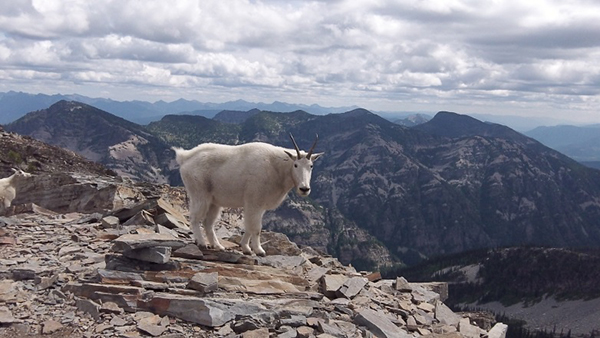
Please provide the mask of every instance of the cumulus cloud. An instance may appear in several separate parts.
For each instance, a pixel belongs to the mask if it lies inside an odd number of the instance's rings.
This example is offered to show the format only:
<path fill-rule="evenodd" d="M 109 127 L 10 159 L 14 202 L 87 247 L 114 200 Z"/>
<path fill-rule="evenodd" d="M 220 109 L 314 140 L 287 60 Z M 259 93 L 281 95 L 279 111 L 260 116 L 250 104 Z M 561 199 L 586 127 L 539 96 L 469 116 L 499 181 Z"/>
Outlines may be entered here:
<path fill-rule="evenodd" d="M 52 94 L 57 90 L 72 92 L 123 99 L 173 100 L 182 97 L 207 101 L 243 99 L 262 101 L 284 100 L 325 105 L 359 105 L 374 110 L 416 110 L 433 112 L 439 109 L 479 112 L 511 113 L 517 111 L 542 114 L 552 112 L 575 111 L 590 121 L 596 120 L 600 80 L 600 3 L 590 0 L 477 1 L 473 0 L 352 0 L 322 1 L 198 0 L 158 1 L 12 0 L 0 8 L 0 90 L 40 91 Z"/>

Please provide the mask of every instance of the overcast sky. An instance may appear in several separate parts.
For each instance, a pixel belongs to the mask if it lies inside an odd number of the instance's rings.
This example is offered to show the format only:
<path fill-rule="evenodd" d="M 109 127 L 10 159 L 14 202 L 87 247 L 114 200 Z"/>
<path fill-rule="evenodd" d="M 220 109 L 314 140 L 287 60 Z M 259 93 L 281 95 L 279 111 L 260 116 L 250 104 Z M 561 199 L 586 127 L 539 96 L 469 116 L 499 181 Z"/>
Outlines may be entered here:
<path fill-rule="evenodd" d="M 409 0 L 285 1 L 201 0 L 197 1 L 9 0 L 0 5 L 0 91 L 19 91 L 50 94 L 78 94 L 124 100 L 172 101 L 181 98 L 210 102 L 222 102 L 239 99 L 256 102 L 280 101 L 328 106 L 360 106 L 373 111 L 416 111 L 433 113 L 443 109 L 464 113 L 482 113 L 528 116 L 546 116 L 583 122 L 600 123 L 600 2 L 596 0 Z"/>

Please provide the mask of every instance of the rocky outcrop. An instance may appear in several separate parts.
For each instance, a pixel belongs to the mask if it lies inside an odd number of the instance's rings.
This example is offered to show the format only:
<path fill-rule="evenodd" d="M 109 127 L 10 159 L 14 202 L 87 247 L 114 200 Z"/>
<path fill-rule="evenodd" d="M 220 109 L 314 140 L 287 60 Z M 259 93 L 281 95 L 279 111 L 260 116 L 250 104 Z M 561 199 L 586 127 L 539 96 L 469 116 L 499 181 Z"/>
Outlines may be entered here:
<path fill-rule="evenodd" d="M 199 249 L 193 242 L 185 215 L 185 205 L 179 191 L 163 188 L 153 199 L 145 198 L 135 203 L 117 202 L 128 207 L 113 208 L 102 213 L 91 213 L 73 210 L 59 213 L 31 204 L 15 206 L 14 216 L 0 218 L 0 321 L 0 335 L 55 334 L 72 337 L 112 336 L 117 337 L 352 337 L 372 335 L 379 337 L 403 337 L 445 334 L 460 337 L 482 337 L 489 333 L 444 305 L 444 284 L 419 284 L 382 280 L 379 273 L 361 272 L 339 263 L 337 259 L 319 254 L 309 247 L 300 248 L 279 233 L 265 232 L 263 236 L 268 257 L 244 256 L 238 247 L 241 218 L 236 210 L 228 210 L 220 222 L 218 233 L 228 250 L 220 252 Z M 506 332 L 498 323 L 490 332 Z"/>

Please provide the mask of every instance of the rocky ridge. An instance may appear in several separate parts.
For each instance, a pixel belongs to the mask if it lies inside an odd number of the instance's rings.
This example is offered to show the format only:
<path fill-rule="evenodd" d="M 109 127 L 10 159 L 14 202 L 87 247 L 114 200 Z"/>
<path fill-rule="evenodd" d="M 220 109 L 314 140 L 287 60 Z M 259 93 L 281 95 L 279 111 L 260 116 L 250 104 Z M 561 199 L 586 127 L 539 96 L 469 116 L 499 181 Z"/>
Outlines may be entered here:
<path fill-rule="evenodd" d="M 69 149 L 88 159 L 105 165 L 124 177 L 129 177 L 141 181 L 160 183 L 166 183 L 170 174 L 169 168 L 174 160 L 168 145 L 147 131 L 141 126 L 86 104 L 73 101 L 59 101 L 48 108 L 30 113 L 26 116 L 6 126 L 7 130 L 24 135 L 29 135 L 41 141 L 64 148 Z"/>
<path fill-rule="evenodd" d="M 244 256 L 239 249 L 241 217 L 238 210 L 228 210 L 220 220 L 218 233 L 228 249 L 223 252 L 198 249 L 193 243 L 187 221 L 183 190 L 162 186 L 151 186 L 115 181 L 112 195 L 96 195 L 109 201 L 79 210 L 81 203 L 73 203 L 58 212 L 41 207 L 33 202 L 15 205 L 0 221 L 0 337 L 41 335 L 55 337 L 316 337 L 396 337 L 423 336 L 466 337 L 504 337 L 506 325 L 488 320 L 475 325 L 468 317 L 453 313 L 443 302 L 447 288 L 445 283 L 408 284 L 403 278 L 383 280 L 378 273 L 359 272 L 331 257 L 321 255 L 309 247 L 300 248 L 280 233 L 264 232 L 266 257 Z M 116 192 L 125 190 L 132 191 L 140 198 L 131 199 Z"/>

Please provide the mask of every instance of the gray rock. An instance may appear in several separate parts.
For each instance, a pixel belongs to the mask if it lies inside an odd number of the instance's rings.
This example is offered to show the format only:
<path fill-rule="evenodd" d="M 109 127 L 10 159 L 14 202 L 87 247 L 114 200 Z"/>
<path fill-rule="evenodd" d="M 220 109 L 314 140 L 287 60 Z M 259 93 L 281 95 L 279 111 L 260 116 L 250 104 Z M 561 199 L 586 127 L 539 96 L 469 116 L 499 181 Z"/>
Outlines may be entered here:
<path fill-rule="evenodd" d="M 488 338 L 505 338 L 506 336 L 507 331 L 508 327 L 506 324 L 500 323 L 496 323 L 488 333 Z"/>
<path fill-rule="evenodd" d="M 406 322 L 406 328 L 410 331 L 416 331 L 418 328 L 417 322 L 414 316 L 415 315 L 409 315 Z"/>
<path fill-rule="evenodd" d="M 179 235 L 177 231 L 175 230 L 173 230 L 161 225 L 162 224 L 156 224 L 155 228 L 155 232 L 161 234 L 167 234 L 172 236 L 176 238 L 179 238 Z"/>
<path fill-rule="evenodd" d="M 234 332 L 240 334 L 245 332 L 250 331 L 256 330 L 269 324 L 263 320 L 259 318 L 254 318 L 251 316 L 241 316 L 237 317 L 234 323 L 232 323 L 231 327 Z"/>
<path fill-rule="evenodd" d="M 412 290 L 412 288 L 408 282 L 404 277 L 397 277 L 396 280 L 395 287 L 397 291 L 404 292 L 411 292 Z"/>
<path fill-rule="evenodd" d="M 298 338 L 307 338 L 314 337 L 314 329 L 310 327 L 306 326 L 301 326 L 296 329 L 297 335 Z"/>
<path fill-rule="evenodd" d="M 128 324 L 128 321 L 118 316 L 114 316 L 110 321 L 110 324 L 114 326 L 123 326 Z"/>
<path fill-rule="evenodd" d="M 138 306 L 154 311 L 159 314 L 173 316 L 188 321 L 202 325 L 212 327 L 216 327 L 221 326 L 235 318 L 239 315 L 248 315 L 266 311 L 265 307 L 238 300 L 212 300 L 194 297 L 163 293 L 156 293 L 150 299 L 138 302 Z"/>
<path fill-rule="evenodd" d="M 52 286 L 58 279 L 58 274 L 56 274 L 49 277 L 40 277 L 36 276 L 35 278 L 35 282 L 38 290 L 43 290 L 48 288 Z"/>
<path fill-rule="evenodd" d="M 412 287 L 413 288 L 412 293 L 413 300 L 417 303 L 425 302 L 433 304 L 437 301 L 440 300 L 440 295 L 428 289 L 421 285 L 417 285 L 413 284 Z"/>
<path fill-rule="evenodd" d="M 46 335 L 54 333 L 62 329 L 63 325 L 59 322 L 54 320 L 46 320 L 46 321 L 42 323 L 42 334 Z"/>
<path fill-rule="evenodd" d="M 345 335 L 342 331 L 338 326 L 334 324 L 326 323 L 327 322 L 320 320 L 322 321 L 318 321 L 318 330 L 324 334 L 328 334 L 335 337 L 342 337 Z"/>
<path fill-rule="evenodd" d="M 480 329 L 477 327 L 471 324 L 468 318 L 461 318 L 459 322 L 458 329 L 459 333 L 463 335 L 464 337 L 469 338 L 479 338 L 480 336 Z"/>
<path fill-rule="evenodd" d="M 330 275 L 326 275 L 322 277 L 321 281 L 322 289 L 322 293 L 326 296 L 331 299 L 336 298 L 336 293 L 344 284 L 348 278 L 347 276 L 338 274 L 334 274 Z"/>
<path fill-rule="evenodd" d="M 77 245 L 72 245 L 74 246 L 64 246 L 59 249 L 58 255 L 61 257 L 66 255 L 71 254 L 82 251 L 82 249 L 81 247 Z"/>
<path fill-rule="evenodd" d="M 119 218 L 115 216 L 107 216 L 101 219 L 101 227 L 104 228 L 113 228 L 113 229 L 118 227 L 120 223 Z"/>
<path fill-rule="evenodd" d="M 123 227 L 128 227 L 132 226 L 137 227 L 152 227 L 156 225 L 156 223 L 154 219 L 151 214 L 147 211 L 145 210 L 141 210 L 130 218 L 128 219 L 124 222 L 122 224 Z"/>
<path fill-rule="evenodd" d="M 130 258 L 147 262 L 162 264 L 168 263 L 171 257 L 172 248 L 167 246 L 157 246 L 153 247 L 145 247 L 137 249 L 124 251 L 123 255 Z"/>
<path fill-rule="evenodd" d="M 315 266 L 309 270 L 307 274 L 307 278 L 311 284 L 315 283 L 331 270 L 332 269 L 325 267 Z"/>
<path fill-rule="evenodd" d="M 263 231 L 261 234 L 261 241 L 265 243 L 268 242 L 269 244 L 264 246 L 267 255 L 282 255 L 297 256 L 301 254 L 301 250 L 299 248 L 294 242 L 290 241 L 288 237 L 283 233 L 267 231 Z"/>
<path fill-rule="evenodd" d="M 173 256 L 178 257 L 192 259 L 202 259 L 204 255 L 197 245 L 193 244 L 190 244 L 178 249 L 173 252 Z"/>
<path fill-rule="evenodd" d="M 125 311 L 115 303 L 113 302 L 103 302 L 100 309 L 100 312 L 105 313 L 121 314 Z"/>
<path fill-rule="evenodd" d="M 300 266 L 306 262 L 305 258 L 301 256 L 295 256 L 273 255 L 262 257 L 256 257 L 258 264 L 271 266 L 276 268 L 280 268 L 289 269 Z"/>
<path fill-rule="evenodd" d="M 175 261 L 171 260 L 163 264 L 157 263 L 148 262 L 136 259 L 129 258 L 122 255 L 116 255 L 108 254 L 105 256 L 106 262 L 105 268 L 108 270 L 116 270 L 126 272 L 156 271 L 172 271 L 180 269 L 180 263 Z"/>
<path fill-rule="evenodd" d="M 288 326 L 281 326 L 277 331 L 277 338 L 296 338 L 297 336 L 297 332 L 295 328 Z"/>
<path fill-rule="evenodd" d="M 274 279 L 270 280 L 248 279 L 242 277 L 222 276 L 219 280 L 219 287 L 230 292 L 242 292 L 254 294 L 271 295 L 291 293 L 298 293 L 301 291 L 293 284 L 287 282 Z"/>
<path fill-rule="evenodd" d="M 187 288 L 193 289 L 199 291 L 203 293 L 209 293 L 217 290 L 218 286 L 218 273 L 216 272 L 209 273 L 199 272 L 194 275 L 190 280 L 187 286 Z"/>
<path fill-rule="evenodd" d="M 87 299 L 78 299 L 76 302 L 76 306 L 78 310 L 82 311 L 89 314 L 95 319 L 97 320 L 100 316 L 100 310 L 101 306 L 97 303 L 91 300 Z"/>
<path fill-rule="evenodd" d="M 12 313 L 7 307 L 3 306 L 1 306 L 0 309 L 0 324 L 11 324 L 15 322 L 16 321 Z"/>
<path fill-rule="evenodd" d="M 378 337 L 387 338 L 407 338 L 412 337 L 407 332 L 393 324 L 384 313 L 365 308 L 357 310 L 357 316 L 354 318 L 354 322 L 358 325 L 364 326 Z"/>
<path fill-rule="evenodd" d="M 165 283 L 146 281 L 140 281 L 136 280 L 134 281 L 130 281 L 131 285 L 141 287 L 147 290 L 162 291 L 168 290 L 169 288 L 169 284 Z"/>
<path fill-rule="evenodd" d="M 155 222 L 170 229 L 180 228 L 181 229 L 189 230 L 189 228 L 187 224 L 186 223 L 185 218 L 178 218 L 175 216 L 169 213 L 161 213 L 154 218 Z"/>
<path fill-rule="evenodd" d="M 453 312 L 450 308 L 440 301 L 437 301 L 435 308 L 435 317 L 440 323 L 457 327 L 461 318 L 461 317 Z"/>
<path fill-rule="evenodd" d="M 138 321 L 137 328 L 141 331 L 145 332 L 152 336 L 156 337 L 161 335 L 167 330 L 167 326 L 161 325 L 161 319 L 158 315 L 149 316 L 145 317 Z"/>
<path fill-rule="evenodd" d="M 269 329 L 267 328 L 261 328 L 259 329 L 253 330 L 244 332 L 241 337 L 242 338 L 262 338 L 269 337 Z"/>
<path fill-rule="evenodd" d="M 426 283 L 411 283 L 411 285 L 419 287 L 421 287 L 438 295 L 439 301 L 440 299 L 443 303 L 448 297 L 448 283 L 444 282 L 430 282 Z M 428 302 L 433 304 L 433 302 L 429 301 Z"/>
<path fill-rule="evenodd" d="M 297 315 L 293 315 L 289 317 L 291 318 L 281 318 L 280 321 L 280 325 L 295 327 L 298 327 L 306 325 L 307 321 L 307 320 L 305 316 Z"/>
<path fill-rule="evenodd" d="M 148 199 L 137 203 L 137 204 L 125 207 L 120 208 L 112 212 L 111 215 L 115 216 L 119 218 L 120 222 L 124 222 L 128 220 L 138 213 L 143 210 L 148 210 L 156 207 L 157 203 L 157 199 Z"/>
<path fill-rule="evenodd" d="M 18 268 L 11 269 L 12 275 L 12 279 L 16 281 L 27 280 L 32 280 L 36 278 L 37 274 L 40 270 L 39 268 L 29 267 L 27 267 L 23 266 Z"/>
<path fill-rule="evenodd" d="M 174 206 L 163 198 L 160 198 L 157 202 L 157 214 L 155 218 L 156 222 L 161 224 L 170 228 L 179 228 L 189 230 L 189 224 L 184 215 L 177 211 Z"/>
<path fill-rule="evenodd" d="M 433 322 L 434 319 L 432 315 L 420 309 L 417 309 L 414 314 L 415 319 L 419 325 L 426 326 L 431 326 Z"/>
<path fill-rule="evenodd" d="M 113 241 L 114 244 L 112 250 L 116 252 L 120 252 L 129 251 L 142 248 L 161 246 L 164 247 L 171 247 L 176 249 L 184 246 L 185 244 L 182 240 L 167 234 L 160 234 L 154 233 L 152 234 L 126 234 L 121 236 Z"/>
<path fill-rule="evenodd" d="M 343 285 L 340 287 L 336 293 L 338 297 L 344 297 L 350 299 L 357 295 L 365 286 L 368 282 L 368 279 L 364 277 L 352 277 L 345 281 Z"/>
<path fill-rule="evenodd" d="M 115 284 L 118 283 L 124 283 L 122 282 L 128 283 L 134 280 L 143 280 L 143 276 L 139 273 L 133 272 L 129 272 L 113 270 L 101 269 L 97 270 L 98 277 L 103 282 Z"/>

